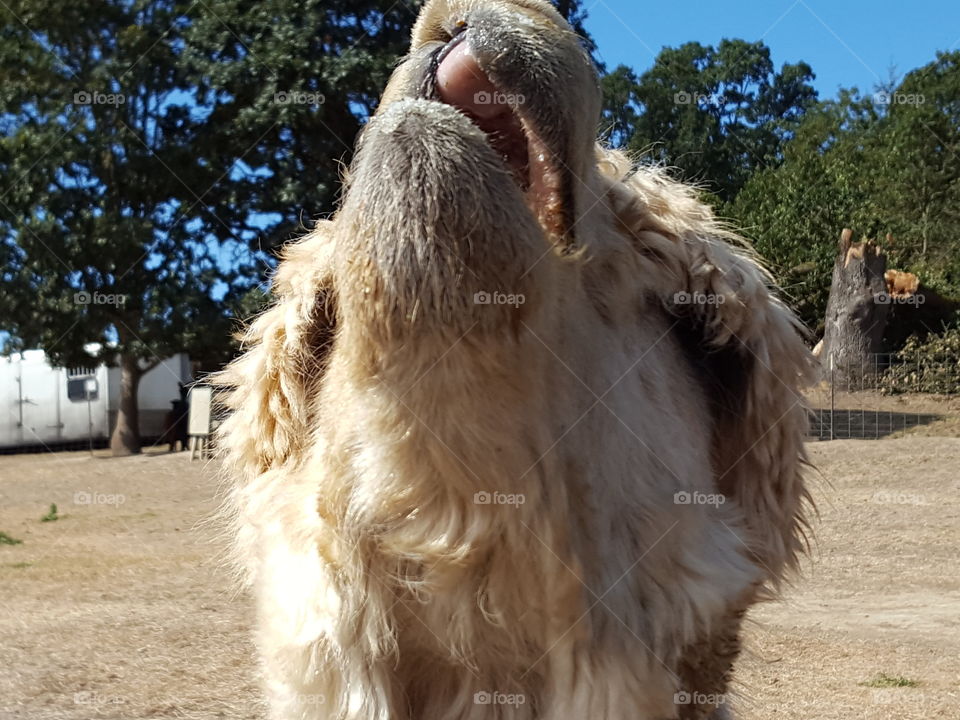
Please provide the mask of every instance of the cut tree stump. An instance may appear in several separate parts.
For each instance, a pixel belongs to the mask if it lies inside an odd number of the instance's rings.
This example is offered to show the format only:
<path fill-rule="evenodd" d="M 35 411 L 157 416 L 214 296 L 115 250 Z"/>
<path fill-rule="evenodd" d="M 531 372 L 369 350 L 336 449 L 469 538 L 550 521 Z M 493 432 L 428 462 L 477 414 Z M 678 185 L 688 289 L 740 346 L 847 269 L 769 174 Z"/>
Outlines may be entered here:
<path fill-rule="evenodd" d="M 925 287 L 916 274 L 887 268 L 887 256 L 879 244 L 867 238 L 858 244 L 851 241 L 852 231 L 846 228 L 842 233 L 834 267 L 826 314 L 824 337 L 813 351 L 820 361 L 823 378 L 830 380 L 837 389 L 853 391 L 873 387 L 872 376 L 885 369 L 891 358 L 885 354 L 899 351 L 910 336 L 924 337 L 939 332 L 958 317 L 960 302 L 939 295 L 933 288 Z M 894 239 L 887 233 L 886 240 L 887 247 L 893 247 Z"/>
<path fill-rule="evenodd" d="M 890 308 L 885 277 L 887 261 L 886 256 L 878 244 L 866 239 L 860 243 L 852 242 L 852 230 L 844 229 L 841 235 L 838 254 L 835 262 L 827 308 L 823 343 L 820 353 L 820 360 L 825 374 L 832 377 L 836 386 L 857 389 L 868 376 L 876 372 L 876 354 L 883 351 L 883 340 Z"/>

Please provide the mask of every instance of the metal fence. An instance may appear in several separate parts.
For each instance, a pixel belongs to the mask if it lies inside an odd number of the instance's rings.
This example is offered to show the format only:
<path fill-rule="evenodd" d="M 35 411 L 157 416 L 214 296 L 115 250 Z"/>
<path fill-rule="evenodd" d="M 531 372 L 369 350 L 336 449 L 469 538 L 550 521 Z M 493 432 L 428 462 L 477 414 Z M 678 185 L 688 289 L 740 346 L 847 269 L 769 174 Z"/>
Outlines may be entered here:
<path fill-rule="evenodd" d="M 820 440 L 843 439 L 877 439 L 909 432 L 950 435 L 960 434 L 960 356 L 931 357 L 927 356 L 906 357 L 889 353 L 872 355 L 860 362 L 841 365 L 824 360 L 820 383 L 806 394 L 811 408 L 811 437 Z"/>

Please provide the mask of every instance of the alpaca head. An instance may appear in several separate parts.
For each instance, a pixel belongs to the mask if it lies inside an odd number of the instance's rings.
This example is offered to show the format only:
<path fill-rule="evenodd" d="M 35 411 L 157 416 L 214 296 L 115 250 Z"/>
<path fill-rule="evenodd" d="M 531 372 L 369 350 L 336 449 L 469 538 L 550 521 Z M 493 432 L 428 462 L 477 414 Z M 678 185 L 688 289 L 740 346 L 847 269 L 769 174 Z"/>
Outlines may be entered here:
<path fill-rule="evenodd" d="M 596 71 L 574 32 L 549 4 L 535 0 L 480 2 L 473 0 L 435 0 L 426 6 L 415 28 L 410 53 L 394 73 L 376 115 L 364 130 L 350 174 L 337 229 L 336 290 L 345 324 L 359 320 L 370 342 L 420 335 L 515 327 L 557 290 L 551 287 L 552 262 L 540 260 L 570 252 L 576 241 L 578 209 L 590 206 L 586 185 L 595 174 L 594 135 L 600 108 Z"/>

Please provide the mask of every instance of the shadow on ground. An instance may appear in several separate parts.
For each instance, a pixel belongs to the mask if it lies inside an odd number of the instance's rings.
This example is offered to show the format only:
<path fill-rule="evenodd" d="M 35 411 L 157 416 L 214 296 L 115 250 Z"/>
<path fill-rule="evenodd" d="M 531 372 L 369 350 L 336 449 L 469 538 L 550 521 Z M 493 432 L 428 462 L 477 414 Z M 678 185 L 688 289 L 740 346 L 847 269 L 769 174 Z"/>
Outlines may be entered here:
<path fill-rule="evenodd" d="M 926 413 L 909 413 L 880 410 L 840 410 L 821 409 L 813 408 L 811 412 L 810 438 L 816 440 L 849 439 L 879 439 L 946 419 L 945 415 Z"/>

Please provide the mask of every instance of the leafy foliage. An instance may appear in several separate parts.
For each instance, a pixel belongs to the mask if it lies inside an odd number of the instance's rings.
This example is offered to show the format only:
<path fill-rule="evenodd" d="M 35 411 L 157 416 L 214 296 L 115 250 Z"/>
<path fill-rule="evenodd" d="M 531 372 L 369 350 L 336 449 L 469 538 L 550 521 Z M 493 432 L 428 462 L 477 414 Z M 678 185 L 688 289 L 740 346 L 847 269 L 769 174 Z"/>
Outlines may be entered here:
<path fill-rule="evenodd" d="M 662 50 L 652 68 L 641 75 L 622 65 L 602 79 L 605 103 L 601 131 L 612 145 L 623 146 L 676 168 L 681 177 L 701 183 L 705 199 L 749 236 L 807 325 L 818 331 L 822 326 L 838 239 L 843 227 L 853 227 L 858 237 L 880 238 L 892 268 L 915 272 L 925 285 L 950 298 L 960 295 L 960 53 L 942 53 L 932 62 L 862 98 L 856 89 L 841 91 L 836 99 L 818 102 L 810 83 L 814 73 L 806 63 L 787 64 L 776 72 L 766 45 L 726 39 L 715 48 L 694 43 Z"/>
<path fill-rule="evenodd" d="M 879 387 L 886 394 L 898 394 L 908 392 L 951 394 L 960 393 L 960 326 L 947 329 L 943 334 L 929 336 L 921 341 L 915 336 L 908 339 L 902 349 L 897 353 L 895 361 L 880 379 Z"/>
<path fill-rule="evenodd" d="M 807 109 L 816 101 L 816 93 L 810 84 L 815 75 L 806 63 L 786 64 L 778 71 L 773 67 L 769 48 L 760 42 L 750 43 L 743 40 L 723 40 L 716 48 L 693 42 L 660 51 L 652 68 L 637 78 L 629 68 L 619 67 L 603 81 L 606 95 L 604 126 L 613 128 L 612 143 L 625 144 L 632 150 L 644 152 L 658 162 L 676 167 L 683 178 L 700 183 L 723 201 L 731 200 L 755 171 L 778 164 L 784 143 L 790 138 Z"/>
<path fill-rule="evenodd" d="M 823 103 L 810 110 L 793 139 L 784 147 L 784 159 L 780 166 L 761 170 L 753 176 L 736 198 L 723 209 L 753 242 L 757 251 L 772 270 L 794 306 L 811 328 L 817 329 L 825 314 L 832 270 L 841 229 L 850 225 L 872 200 L 862 176 L 865 161 L 862 145 L 846 142 L 847 137 L 866 138 L 876 118 L 873 106 L 857 100 L 849 93 L 843 93 L 837 101 Z"/>
<path fill-rule="evenodd" d="M 621 65 L 601 78 L 601 85 L 603 96 L 603 112 L 600 131 L 601 138 L 614 147 L 623 147 L 628 144 L 635 130 L 640 114 L 637 92 L 638 79 L 636 74 L 631 68 Z"/>
<path fill-rule="evenodd" d="M 560 14 L 569 22 L 575 32 L 581 36 L 584 46 L 594 59 L 600 69 L 605 70 L 604 66 L 596 57 L 597 46 L 593 38 L 587 31 L 584 24 L 588 16 L 588 9 L 583 9 L 583 0 L 551 0 Z"/>
<path fill-rule="evenodd" d="M 876 233 L 891 232 L 895 238 L 899 261 L 921 276 L 924 282 L 946 294 L 960 297 L 960 52 L 939 53 L 935 61 L 908 74 L 896 90 L 886 98 L 888 113 L 881 119 L 870 187 L 874 199 L 872 223 Z"/>
<path fill-rule="evenodd" d="M 960 192 L 960 53 L 940 54 L 936 61 L 911 73 L 891 91 L 859 99 L 855 91 L 843 92 L 837 101 L 824 103 L 807 112 L 793 139 L 785 147 L 782 165 L 757 172 L 725 210 L 749 235 L 798 306 L 805 321 L 815 329 L 824 316 L 837 240 L 843 227 L 853 227 L 858 235 L 882 239 L 890 267 L 916 273 L 924 284 L 949 297 L 960 297 L 960 233 L 957 221 Z"/>
<path fill-rule="evenodd" d="M 189 12 L 189 25 L 184 32 L 184 65 L 193 112 L 203 117 L 196 125 L 195 150 L 198 163 L 228 174 L 212 187 L 205 200 L 217 212 L 203 217 L 202 231 L 223 240 L 247 229 L 251 250 L 272 250 L 298 235 L 319 215 L 333 211 L 340 181 L 341 161 L 348 162 L 364 119 L 373 112 L 380 91 L 406 45 L 421 2 L 417 0 L 278 0 L 268 3 L 226 0 L 215 5 L 195 4 Z"/>
<path fill-rule="evenodd" d="M 229 332 L 229 306 L 252 286 L 248 242 L 232 232 L 220 243 L 199 228 L 216 221 L 217 211 L 202 199 L 221 171 L 197 161 L 190 149 L 197 139 L 190 108 L 183 100 L 182 15 L 188 4 L 171 0 L 131 3 L 120 0 L 32 0 L 3 5 L 6 39 L 0 46 L 2 135 L 0 139 L 0 258 L 3 267 L 0 303 L 8 310 L 2 321 L 12 348 L 43 347 L 57 364 L 84 364 L 124 356 L 146 365 L 185 349 L 200 357 L 229 355 L 229 348 L 215 346 L 210 339 Z M 87 343 L 100 343 L 91 358 Z"/>

